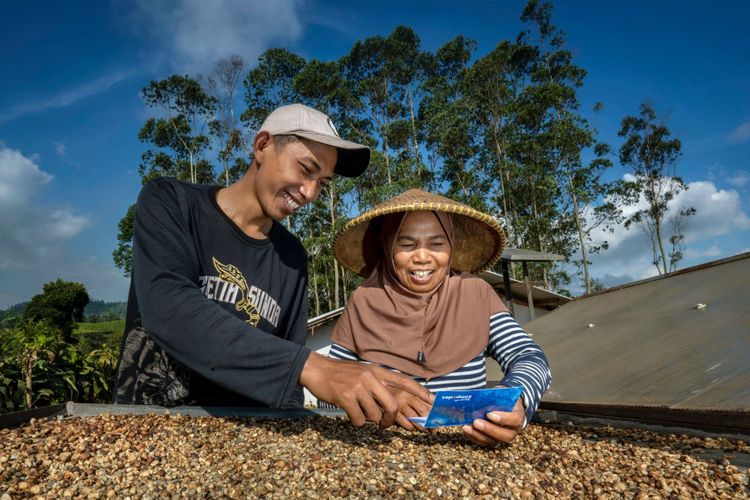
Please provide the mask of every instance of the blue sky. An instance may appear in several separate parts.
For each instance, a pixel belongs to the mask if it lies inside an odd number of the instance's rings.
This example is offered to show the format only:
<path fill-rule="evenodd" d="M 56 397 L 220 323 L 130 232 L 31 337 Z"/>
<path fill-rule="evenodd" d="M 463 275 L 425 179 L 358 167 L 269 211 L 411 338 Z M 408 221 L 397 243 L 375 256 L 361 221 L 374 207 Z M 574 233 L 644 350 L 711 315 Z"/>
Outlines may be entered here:
<path fill-rule="evenodd" d="M 207 73 L 216 59 L 234 53 L 242 54 L 254 65 L 258 55 L 268 48 L 281 45 L 307 58 L 330 60 L 346 54 L 355 41 L 376 35 L 388 35 L 399 23 L 412 27 L 421 38 L 423 49 L 432 51 L 461 33 L 478 41 L 477 58 L 491 50 L 500 40 L 514 39 L 523 27 L 518 19 L 526 2 L 517 0 L 461 2 L 391 2 L 186 0 L 182 2 L 113 0 L 109 2 L 13 2 L 4 6 L 0 30 L 0 309 L 30 299 L 47 282 L 60 278 L 82 282 L 93 298 L 110 301 L 127 299 L 128 281 L 113 264 L 111 254 L 116 245 L 117 224 L 141 188 L 137 170 L 143 147 L 136 135 L 149 113 L 139 94 L 149 81 L 178 73 Z M 601 101 L 606 107 L 595 120 L 602 140 L 619 148 L 618 128 L 623 116 L 637 113 L 640 101 L 654 98 L 659 111 L 671 111 L 669 127 L 682 141 L 684 155 L 677 169 L 691 188 L 677 202 L 697 207 L 698 213 L 687 231 L 687 256 L 683 268 L 750 250 L 750 68 L 750 35 L 746 27 L 750 4 L 741 0 L 712 4 L 691 1 L 631 2 L 559 1 L 552 20 L 565 31 L 577 64 L 589 72 L 579 96 L 584 108 Z M 619 228 L 609 239 L 612 249 L 593 258 L 592 272 L 609 286 L 653 275 L 648 246 L 636 231 Z M 625 173 L 617 164 L 610 175 L 620 177 Z"/>

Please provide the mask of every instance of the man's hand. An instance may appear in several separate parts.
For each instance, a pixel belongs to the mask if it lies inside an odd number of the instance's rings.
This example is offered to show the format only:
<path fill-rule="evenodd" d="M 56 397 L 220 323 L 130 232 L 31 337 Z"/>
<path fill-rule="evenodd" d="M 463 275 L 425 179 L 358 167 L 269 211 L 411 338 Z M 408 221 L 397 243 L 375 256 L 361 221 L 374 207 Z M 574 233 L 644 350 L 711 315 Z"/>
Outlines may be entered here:
<path fill-rule="evenodd" d="M 469 439 L 476 444 L 482 446 L 494 446 L 500 442 L 509 443 L 518 435 L 522 428 L 525 420 L 525 410 L 520 396 L 511 412 L 503 412 L 495 411 L 487 414 L 487 420 L 478 419 L 473 421 L 472 426 L 463 426 L 462 430 Z"/>
<path fill-rule="evenodd" d="M 431 401 L 432 396 L 429 390 L 422 386 L 406 375 L 375 366 L 352 361 L 335 360 L 312 352 L 304 366 L 298 382 L 319 399 L 342 408 L 354 426 L 361 426 L 368 422 L 379 422 L 382 429 L 392 426 L 398 417 L 399 401 L 389 392 L 389 388 L 400 389 L 425 401 Z"/>
<path fill-rule="evenodd" d="M 408 419 L 408 417 L 414 417 L 427 416 L 430 410 L 432 402 L 434 399 L 434 394 L 430 393 L 430 397 L 427 401 L 407 391 L 393 387 L 389 387 L 388 390 L 398 401 L 399 405 L 399 410 L 396 419 L 396 423 L 403 428 L 407 430 L 416 430 L 422 432 L 428 432 L 426 429 Z"/>

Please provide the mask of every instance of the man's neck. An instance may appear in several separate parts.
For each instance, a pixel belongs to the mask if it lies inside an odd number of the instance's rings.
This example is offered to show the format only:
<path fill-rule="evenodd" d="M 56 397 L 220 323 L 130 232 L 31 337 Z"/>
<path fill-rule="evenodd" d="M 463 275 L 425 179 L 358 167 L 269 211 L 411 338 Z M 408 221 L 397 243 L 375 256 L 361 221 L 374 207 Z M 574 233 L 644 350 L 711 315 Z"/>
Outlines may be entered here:
<path fill-rule="evenodd" d="M 220 189 L 217 193 L 217 202 L 222 211 L 247 235 L 253 238 L 260 239 L 267 238 L 273 226 L 273 220 L 265 216 L 253 190 L 253 182 L 247 172 L 239 181 L 226 188 Z"/>

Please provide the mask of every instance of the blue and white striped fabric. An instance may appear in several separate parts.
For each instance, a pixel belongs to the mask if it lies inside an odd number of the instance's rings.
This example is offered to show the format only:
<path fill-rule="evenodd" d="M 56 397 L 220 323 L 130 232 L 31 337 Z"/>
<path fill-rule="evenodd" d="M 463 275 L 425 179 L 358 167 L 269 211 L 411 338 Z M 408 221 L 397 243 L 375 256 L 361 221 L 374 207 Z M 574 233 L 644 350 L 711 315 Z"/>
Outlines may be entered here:
<path fill-rule="evenodd" d="M 486 388 L 486 368 L 484 358 L 491 357 L 498 362 L 505 375 L 499 385 L 511 387 L 523 387 L 522 397 L 526 408 L 526 422 L 530 421 L 537 409 L 542 396 L 551 383 L 551 375 L 546 357 L 543 352 L 508 312 L 494 314 L 490 319 L 489 343 L 484 352 L 454 372 L 429 380 L 417 377 L 412 378 L 433 392 L 440 390 L 465 390 Z M 336 344 L 332 344 L 329 353 L 331 358 L 369 363 L 360 358 L 353 352 Z M 319 400 L 318 408 L 336 408 Z"/>

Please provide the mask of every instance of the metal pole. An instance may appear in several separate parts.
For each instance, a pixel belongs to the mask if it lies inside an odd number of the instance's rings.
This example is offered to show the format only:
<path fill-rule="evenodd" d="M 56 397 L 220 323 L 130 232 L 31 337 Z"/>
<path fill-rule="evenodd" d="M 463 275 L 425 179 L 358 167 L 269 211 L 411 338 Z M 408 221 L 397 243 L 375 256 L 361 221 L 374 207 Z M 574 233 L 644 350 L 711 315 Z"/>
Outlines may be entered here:
<path fill-rule="evenodd" d="M 531 320 L 535 320 L 535 316 L 533 300 L 529 275 L 528 267 L 526 261 L 523 261 L 523 267 L 524 281 L 526 286 L 527 294 L 528 305 L 530 310 L 530 316 Z"/>
<path fill-rule="evenodd" d="M 513 301 L 509 272 L 508 264 L 505 260 L 501 262 L 502 265 L 504 284 L 507 306 L 512 316 L 515 317 Z"/>

